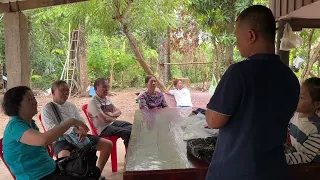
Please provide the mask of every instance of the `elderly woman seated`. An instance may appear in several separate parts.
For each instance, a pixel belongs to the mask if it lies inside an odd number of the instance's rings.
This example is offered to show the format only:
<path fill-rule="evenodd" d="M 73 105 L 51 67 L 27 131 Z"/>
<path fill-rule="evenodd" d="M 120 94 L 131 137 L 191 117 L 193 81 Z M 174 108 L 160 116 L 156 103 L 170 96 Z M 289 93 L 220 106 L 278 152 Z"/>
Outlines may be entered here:
<path fill-rule="evenodd" d="M 46 149 L 46 146 L 52 143 L 60 137 L 72 126 L 77 127 L 86 134 L 89 129 L 83 122 L 75 119 L 70 119 L 56 126 L 50 130 L 44 133 L 39 132 L 39 129 L 32 118 L 37 114 L 37 102 L 31 89 L 25 86 L 19 86 L 8 90 L 4 95 L 2 107 L 6 115 L 10 116 L 10 120 L 6 126 L 3 138 L 3 152 L 4 158 L 14 176 L 16 177 L 16 180 L 24 180 L 29 179 L 36 180 L 58 180 L 71 179 L 69 180 L 78 179 L 88 179 L 86 178 L 73 177 L 66 175 L 61 175 L 54 160 L 50 156 Z"/>
<path fill-rule="evenodd" d="M 139 95 L 139 105 L 140 109 L 152 109 L 163 108 L 167 107 L 167 104 L 162 93 L 157 91 L 156 90 L 156 80 L 154 76 L 150 75 L 149 75 L 145 77 L 145 82 L 147 86 L 147 91 Z"/>

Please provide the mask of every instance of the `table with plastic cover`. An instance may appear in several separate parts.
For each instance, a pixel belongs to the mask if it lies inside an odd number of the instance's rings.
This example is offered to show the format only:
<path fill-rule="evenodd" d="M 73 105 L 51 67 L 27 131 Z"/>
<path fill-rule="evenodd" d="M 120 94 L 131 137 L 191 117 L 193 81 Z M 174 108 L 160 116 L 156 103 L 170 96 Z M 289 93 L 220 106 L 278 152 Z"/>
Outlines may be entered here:
<path fill-rule="evenodd" d="M 187 154 L 186 144 L 183 140 L 183 133 L 181 126 L 183 122 L 183 118 L 188 116 L 193 111 L 189 108 L 165 108 L 167 109 L 153 110 L 139 110 L 135 112 L 134 122 L 125 165 L 124 180 L 190 180 L 204 180 L 208 168 L 208 164 L 195 158 L 192 156 Z M 289 166 L 290 180 L 313 179 L 311 180 L 320 179 L 320 163 L 309 163 L 307 164 L 293 165 Z"/>
<path fill-rule="evenodd" d="M 126 159 L 125 170 L 123 179 L 126 180 L 161 180 L 165 179 L 170 180 L 192 180 L 204 180 L 209 164 L 203 161 L 198 160 L 192 156 L 187 154 L 186 144 L 183 140 L 183 132 L 181 128 L 184 119 L 183 118 L 188 116 L 192 110 L 191 108 L 164 108 L 166 109 L 148 110 L 136 110 L 131 136 Z"/>

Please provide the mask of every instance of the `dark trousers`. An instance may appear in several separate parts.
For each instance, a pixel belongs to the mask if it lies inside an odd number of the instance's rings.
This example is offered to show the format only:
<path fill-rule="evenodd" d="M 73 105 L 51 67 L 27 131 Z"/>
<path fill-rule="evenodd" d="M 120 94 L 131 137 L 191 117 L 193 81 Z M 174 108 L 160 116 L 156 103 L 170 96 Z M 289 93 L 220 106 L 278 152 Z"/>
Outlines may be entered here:
<path fill-rule="evenodd" d="M 130 138 L 132 126 L 132 124 L 128 122 L 124 121 L 117 120 L 113 122 L 113 124 L 107 127 L 101 132 L 100 136 L 118 136 L 122 138 L 124 140 L 124 144 L 127 149 Z"/>

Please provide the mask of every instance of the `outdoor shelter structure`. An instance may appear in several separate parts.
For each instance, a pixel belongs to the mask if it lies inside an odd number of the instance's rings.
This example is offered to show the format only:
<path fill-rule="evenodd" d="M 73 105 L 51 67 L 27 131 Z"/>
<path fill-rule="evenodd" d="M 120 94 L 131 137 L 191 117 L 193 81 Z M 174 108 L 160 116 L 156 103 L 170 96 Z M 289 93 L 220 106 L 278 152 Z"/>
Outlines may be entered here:
<path fill-rule="evenodd" d="M 73 3 L 80 2 L 89 0 L 0 0 L 0 13 L 4 13 L 5 54 L 6 64 L 6 69 L 8 81 L 7 87 L 9 88 L 20 85 L 30 86 L 30 71 L 31 71 L 29 55 L 29 46 L 28 23 L 26 16 L 21 12 L 24 10 Z M 285 23 L 289 23 L 294 30 L 298 31 L 304 28 L 320 28 L 320 13 L 318 13 L 320 6 L 319 0 L 269 0 L 270 6 L 278 23 L 277 51 L 284 63 L 289 64 L 289 51 L 280 51 L 280 40 L 283 35 L 283 31 Z"/>
<path fill-rule="evenodd" d="M 280 55 L 281 59 L 285 64 L 289 65 L 289 51 L 284 51 L 280 50 L 280 40 L 283 35 L 284 25 L 288 22 L 294 31 L 299 31 L 305 28 L 320 28 L 320 12 L 319 14 L 320 6 L 320 0 L 269 0 L 269 6 L 273 13 L 276 19 L 277 23 L 277 31 L 276 52 Z"/>
<path fill-rule="evenodd" d="M 28 22 L 26 17 L 22 11 L 25 10 L 58 5 L 67 4 L 85 1 L 89 0 L 0 0 L 0 13 L 4 13 L 4 25 L 5 45 L 5 49 L 6 69 L 8 81 L 7 88 L 21 85 L 30 86 L 30 75 L 31 69 L 29 55 L 29 45 Z"/>

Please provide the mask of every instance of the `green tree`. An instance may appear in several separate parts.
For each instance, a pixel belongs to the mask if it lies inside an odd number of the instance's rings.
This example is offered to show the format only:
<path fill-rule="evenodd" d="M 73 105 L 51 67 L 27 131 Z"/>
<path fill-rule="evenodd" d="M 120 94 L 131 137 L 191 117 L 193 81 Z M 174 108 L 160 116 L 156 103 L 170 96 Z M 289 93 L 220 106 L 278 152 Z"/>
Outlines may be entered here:
<path fill-rule="evenodd" d="M 94 0 L 89 2 L 66 6 L 50 8 L 48 12 L 42 12 L 41 17 L 46 17 L 46 19 L 64 18 L 59 22 L 62 26 L 66 26 L 66 22 L 73 22 L 72 26 L 76 26 L 80 23 L 84 23 L 87 33 L 95 30 L 93 29 L 99 29 L 105 33 L 105 35 L 113 35 L 123 33 L 127 37 L 129 44 L 136 59 L 147 74 L 154 74 L 146 62 L 142 51 L 141 50 L 141 46 L 137 40 L 137 36 L 146 34 L 144 32 L 157 32 L 156 35 L 160 32 L 165 32 L 168 26 L 174 26 L 175 20 L 175 15 L 174 10 L 182 2 L 178 1 L 164 0 L 160 1 L 154 0 L 151 1 L 147 0 L 142 0 L 135 2 L 128 0 Z M 163 84 L 160 88 L 163 89 Z"/>
<path fill-rule="evenodd" d="M 189 0 L 188 3 L 188 7 L 191 12 L 193 12 L 193 16 L 197 19 L 198 23 L 202 26 L 203 30 L 211 34 L 211 41 L 214 47 L 213 50 L 214 63 L 214 67 L 213 72 L 217 80 L 219 80 L 224 72 L 226 68 L 234 62 L 235 39 L 234 35 L 235 23 L 235 19 L 238 14 L 242 11 L 249 6 L 253 4 L 260 4 L 267 5 L 269 1 L 265 0 L 214 0 L 216 1 L 208 0 Z M 239 58 L 239 54 L 236 52 L 237 59 Z"/>

